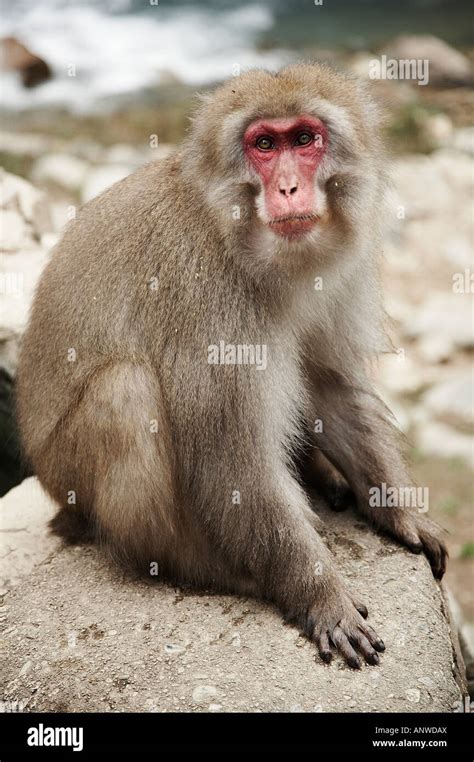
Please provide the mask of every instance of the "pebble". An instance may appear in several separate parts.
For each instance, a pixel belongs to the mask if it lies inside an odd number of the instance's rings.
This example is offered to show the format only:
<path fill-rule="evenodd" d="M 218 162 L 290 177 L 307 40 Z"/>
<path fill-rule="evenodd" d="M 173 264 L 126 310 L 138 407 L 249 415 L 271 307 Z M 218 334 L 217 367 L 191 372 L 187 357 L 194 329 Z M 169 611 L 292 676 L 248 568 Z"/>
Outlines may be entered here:
<path fill-rule="evenodd" d="M 193 690 L 192 697 L 195 703 L 200 704 L 208 703 L 209 700 L 217 696 L 218 691 L 216 687 L 207 685 L 200 685 Z"/>

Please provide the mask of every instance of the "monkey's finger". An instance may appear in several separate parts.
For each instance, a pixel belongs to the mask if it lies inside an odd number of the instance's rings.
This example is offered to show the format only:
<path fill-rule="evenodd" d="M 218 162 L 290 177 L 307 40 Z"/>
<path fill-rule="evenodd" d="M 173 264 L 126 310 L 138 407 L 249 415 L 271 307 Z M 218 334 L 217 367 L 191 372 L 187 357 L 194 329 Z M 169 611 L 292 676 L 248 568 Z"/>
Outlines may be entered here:
<path fill-rule="evenodd" d="M 329 639 L 327 632 L 323 632 L 318 639 L 317 643 L 319 654 L 322 660 L 326 663 L 330 663 L 333 657 L 333 655 Z"/>
<path fill-rule="evenodd" d="M 334 629 L 331 635 L 331 639 L 333 643 L 346 660 L 349 666 L 355 669 L 361 669 L 362 663 L 354 649 L 350 643 L 347 636 L 338 624 Z"/>
<path fill-rule="evenodd" d="M 434 575 L 436 579 L 441 579 L 445 573 L 448 554 L 445 546 L 438 538 L 428 533 L 420 532 L 422 542 L 424 551 L 431 566 Z"/>
<path fill-rule="evenodd" d="M 365 636 L 376 651 L 382 652 L 385 651 L 385 645 L 383 641 L 372 628 L 368 625 L 364 623 L 363 627 L 358 627 Z"/>
<path fill-rule="evenodd" d="M 396 525 L 387 530 L 393 537 L 415 554 L 419 554 L 423 552 L 423 545 L 417 531 L 408 525 L 398 526 Z"/>
<path fill-rule="evenodd" d="M 364 657 L 366 662 L 371 665 L 375 665 L 379 664 L 379 656 L 372 646 L 368 639 L 361 630 L 358 630 L 352 634 L 349 639 L 352 645 L 356 647 L 361 652 Z"/>
<path fill-rule="evenodd" d="M 362 603 L 355 601 L 354 602 L 354 606 L 364 619 L 368 619 L 368 611 L 365 605 Z"/>

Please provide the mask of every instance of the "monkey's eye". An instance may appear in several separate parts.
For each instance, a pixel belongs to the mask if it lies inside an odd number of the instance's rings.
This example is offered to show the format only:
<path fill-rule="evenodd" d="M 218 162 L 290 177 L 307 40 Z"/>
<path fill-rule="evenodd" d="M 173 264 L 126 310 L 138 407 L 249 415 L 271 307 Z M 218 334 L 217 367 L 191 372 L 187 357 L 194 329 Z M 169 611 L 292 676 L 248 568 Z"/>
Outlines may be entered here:
<path fill-rule="evenodd" d="M 256 146 L 261 150 L 264 151 L 268 151 L 274 148 L 274 142 L 271 137 L 265 136 L 261 136 L 263 137 L 258 138 L 256 142 Z"/>
<path fill-rule="evenodd" d="M 295 141 L 295 145 L 300 145 L 304 146 L 308 145 L 312 142 L 313 138 L 313 137 L 310 133 L 306 132 L 300 132 L 297 136 Z"/>

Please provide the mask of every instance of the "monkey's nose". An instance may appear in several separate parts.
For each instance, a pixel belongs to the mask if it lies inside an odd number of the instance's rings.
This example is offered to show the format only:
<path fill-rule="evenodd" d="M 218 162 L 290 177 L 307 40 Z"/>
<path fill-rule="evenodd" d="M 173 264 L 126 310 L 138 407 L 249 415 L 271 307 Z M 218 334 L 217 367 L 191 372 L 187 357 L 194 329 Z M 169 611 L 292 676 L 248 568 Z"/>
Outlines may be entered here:
<path fill-rule="evenodd" d="M 287 196 L 293 195 L 297 191 L 298 187 L 298 182 L 294 179 L 287 183 L 280 181 L 279 186 L 279 190 L 282 195 Z"/>

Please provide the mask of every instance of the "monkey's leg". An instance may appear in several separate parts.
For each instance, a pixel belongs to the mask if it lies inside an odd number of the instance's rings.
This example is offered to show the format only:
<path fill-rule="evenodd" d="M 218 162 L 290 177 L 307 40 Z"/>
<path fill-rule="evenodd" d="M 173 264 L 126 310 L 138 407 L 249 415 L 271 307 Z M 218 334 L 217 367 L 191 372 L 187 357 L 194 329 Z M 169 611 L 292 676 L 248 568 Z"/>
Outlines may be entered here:
<path fill-rule="evenodd" d="M 394 488 L 398 494 L 412 486 L 404 461 L 400 454 L 400 434 L 389 418 L 389 412 L 375 394 L 350 385 L 334 374 L 330 385 L 323 383 L 320 377 L 314 388 L 314 410 L 309 413 L 323 419 L 323 431 L 315 435 L 318 445 L 329 459 L 341 472 L 356 495 L 358 509 L 378 528 L 388 533 L 415 553 L 424 551 L 431 565 L 434 576 L 441 579 L 446 569 L 447 550 L 439 527 L 414 508 L 378 504 L 374 498 L 375 490 Z"/>
<path fill-rule="evenodd" d="M 52 526 L 63 534 L 71 501 L 74 514 L 82 512 L 94 524 L 101 539 L 114 549 L 115 554 L 133 562 L 157 553 L 163 542 L 172 540 L 176 516 L 172 483 L 169 432 L 161 401 L 159 386 L 151 370 L 141 364 L 123 361 L 97 369 L 85 379 L 82 390 L 56 428 L 38 460 L 37 471 L 41 481 L 63 507 Z"/>
<path fill-rule="evenodd" d="M 70 541 L 78 541 L 77 528 L 94 528 L 96 538 L 118 561 L 143 573 L 201 586 L 209 586 L 244 594 L 254 594 L 256 586 L 248 575 L 232 573 L 216 551 L 211 552 L 206 538 L 183 509 L 186 499 L 178 494 L 179 478 L 176 473 L 171 433 L 158 381 L 152 370 L 138 363 L 117 362 L 97 371 L 89 377 L 75 405 L 61 421 L 37 465 L 37 472 L 42 482 L 62 507 L 52 522 L 52 529 Z M 75 504 L 68 505 L 72 495 Z"/>

